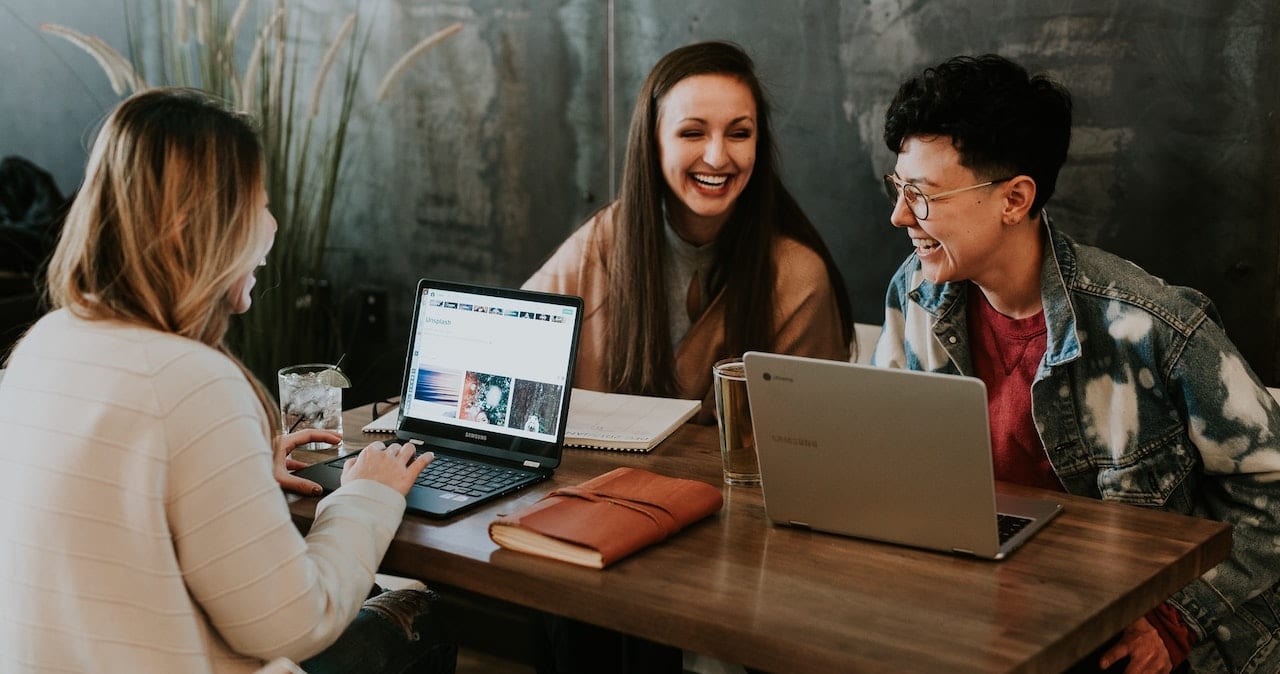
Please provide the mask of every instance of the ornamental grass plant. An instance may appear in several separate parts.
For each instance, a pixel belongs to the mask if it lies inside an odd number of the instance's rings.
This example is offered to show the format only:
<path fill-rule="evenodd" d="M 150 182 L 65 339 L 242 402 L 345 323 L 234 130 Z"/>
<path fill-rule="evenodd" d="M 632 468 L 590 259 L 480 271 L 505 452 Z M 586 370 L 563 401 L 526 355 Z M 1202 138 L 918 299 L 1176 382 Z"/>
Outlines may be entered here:
<path fill-rule="evenodd" d="M 357 8 L 322 36 L 305 34 L 306 13 L 283 0 L 123 0 L 128 36 L 127 57 L 99 38 L 58 24 L 42 24 L 39 29 L 75 44 L 93 57 L 119 96 L 156 86 L 194 87 L 216 95 L 258 119 L 266 160 L 265 177 L 270 206 L 279 228 L 265 269 L 260 272 L 253 310 L 235 319 L 227 340 L 254 373 L 271 386 L 280 367 L 305 362 L 334 362 L 346 348 L 328 291 L 331 277 L 324 264 L 330 229 L 335 222 L 350 126 L 371 36 Z M 370 104 L 388 98 L 402 74 L 432 48 L 463 28 L 456 22 L 416 43 L 384 74 Z"/>

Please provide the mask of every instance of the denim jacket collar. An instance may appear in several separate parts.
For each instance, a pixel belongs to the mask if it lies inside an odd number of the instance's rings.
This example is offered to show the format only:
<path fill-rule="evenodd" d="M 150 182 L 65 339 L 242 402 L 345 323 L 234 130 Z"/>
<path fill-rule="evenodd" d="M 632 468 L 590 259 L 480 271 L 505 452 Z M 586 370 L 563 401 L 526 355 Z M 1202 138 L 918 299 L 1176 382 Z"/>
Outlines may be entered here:
<path fill-rule="evenodd" d="M 1042 368 L 1053 367 L 1068 363 L 1080 357 L 1081 348 L 1076 326 L 1076 315 L 1069 289 L 1076 278 L 1076 258 L 1068 239 L 1054 230 L 1046 212 L 1042 212 L 1043 235 L 1049 242 L 1042 257 L 1041 292 L 1047 330 L 1047 346 Z M 950 282 L 937 284 L 924 279 L 908 296 L 936 319 L 935 334 L 940 334 L 964 315 L 967 284 Z M 967 346 L 964 353 L 951 353 L 954 362 L 966 364 L 960 369 L 969 372 Z M 1042 379 L 1046 372 L 1041 370 L 1036 379 Z"/>

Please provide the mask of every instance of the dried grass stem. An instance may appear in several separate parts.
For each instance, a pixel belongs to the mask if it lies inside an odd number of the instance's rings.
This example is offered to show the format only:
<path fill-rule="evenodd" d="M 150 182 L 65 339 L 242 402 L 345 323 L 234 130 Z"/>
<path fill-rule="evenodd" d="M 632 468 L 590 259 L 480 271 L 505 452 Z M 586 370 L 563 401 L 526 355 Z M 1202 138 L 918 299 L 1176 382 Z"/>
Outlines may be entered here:
<path fill-rule="evenodd" d="M 410 49 L 390 68 L 380 84 L 375 95 L 375 101 L 381 101 L 385 99 L 391 88 L 409 66 L 424 54 L 445 39 L 460 31 L 463 26 L 461 22 L 457 22 L 424 39 Z"/>
<path fill-rule="evenodd" d="M 145 84 L 125 58 L 104 41 L 99 38 L 87 35 L 58 24 L 43 23 L 38 26 L 44 32 L 61 37 L 92 56 L 106 75 L 113 90 L 118 95 L 122 95 L 128 91 L 135 91 L 145 88 Z"/>
<path fill-rule="evenodd" d="M 319 111 L 320 101 L 325 81 L 340 48 L 343 43 L 352 32 L 356 23 L 356 13 L 351 13 L 344 22 L 337 35 L 325 53 L 312 90 L 307 116 L 311 118 L 316 117 Z"/>

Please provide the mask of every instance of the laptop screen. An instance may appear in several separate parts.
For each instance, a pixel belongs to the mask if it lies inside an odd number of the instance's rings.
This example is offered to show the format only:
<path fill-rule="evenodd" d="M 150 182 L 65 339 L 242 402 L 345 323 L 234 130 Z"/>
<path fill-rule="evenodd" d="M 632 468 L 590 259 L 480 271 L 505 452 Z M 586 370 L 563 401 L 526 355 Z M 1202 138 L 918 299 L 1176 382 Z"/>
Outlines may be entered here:
<path fill-rule="evenodd" d="M 581 314 L 581 300 L 574 297 L 424 280 L 419 283 L 402 395 L 400 431 L 455 449 L 464 449 L 504 458 L 520 458 L 509 454 L 526 455 L 543 466 L 555 467 L 563 437 Z"/>

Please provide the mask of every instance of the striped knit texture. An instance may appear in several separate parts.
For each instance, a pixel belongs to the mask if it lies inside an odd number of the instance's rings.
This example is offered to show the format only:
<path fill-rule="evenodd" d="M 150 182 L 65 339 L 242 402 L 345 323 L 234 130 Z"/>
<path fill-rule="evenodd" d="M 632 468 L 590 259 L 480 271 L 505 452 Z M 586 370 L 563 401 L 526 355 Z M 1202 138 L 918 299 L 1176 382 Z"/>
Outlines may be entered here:
<path fill-rule="evenodd" d="M 248 382 L 230 360 L 205 345 L 170 334 L 114 322 L 80 320 L 63 309 L 41 319 L 14 351 L 0 390 L 0 540 L 0 672 L 251 672 L 273 657 L 303 660 L 331 644 L 355 616 L 403 513 L 405 499 L 389 487 L 367 480 L 354 481 L 322 501 L 311 533 L 304 540 L 292 523 L 284 495 L 273 478 L 264 421 Z"/>

